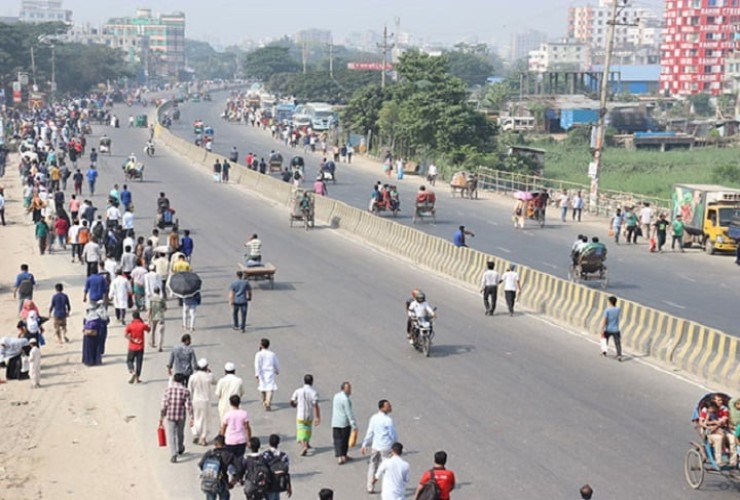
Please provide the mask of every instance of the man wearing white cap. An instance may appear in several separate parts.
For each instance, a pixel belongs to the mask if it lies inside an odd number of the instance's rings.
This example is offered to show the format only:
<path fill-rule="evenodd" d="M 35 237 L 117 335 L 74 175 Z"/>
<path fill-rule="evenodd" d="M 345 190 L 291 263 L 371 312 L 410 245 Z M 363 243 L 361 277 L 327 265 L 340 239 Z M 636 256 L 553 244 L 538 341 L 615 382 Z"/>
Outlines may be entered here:
<path fill-rule="evenodd" d="M 232 395 L 237 395 L 241 398 L 244 394 L 243 380 L 239 377 L 235 375 L 235 365 L 231 362 L 227 362 L 224 367 L 225 375 L 218 382 L 216 386 L 215 395 L 219 400 L 218 404 L 219 414 L 219 422 L 222 422 L 226 413 L 230 410 L 230 402 L 229 400 Z"/>
<path fill-rule="evenodd" d="M 193 443 L 207 446 L 207 438 L 209 423 L 208 415 L 211 401 L 210 397 L 211 386 L 216 384 L 211 371 L 208 366 L 208 362 L 204 357 L 197 361 L 197 367 L 196 371 L 190 378 L 188 382 L 188 388 L 190 392 L 193 407 L 194 417 L 194 423 L 191 429 L 194 437 Z"/>

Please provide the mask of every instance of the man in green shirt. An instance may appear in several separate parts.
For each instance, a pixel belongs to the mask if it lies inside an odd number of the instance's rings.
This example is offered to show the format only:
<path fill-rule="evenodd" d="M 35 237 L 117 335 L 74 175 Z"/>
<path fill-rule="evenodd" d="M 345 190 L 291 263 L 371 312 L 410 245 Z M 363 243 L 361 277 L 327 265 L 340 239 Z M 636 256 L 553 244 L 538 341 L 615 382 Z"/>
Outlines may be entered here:
<path fill-rule="evenodd" d="M 682 214 L 677 214 L 672 224 L 672 246 L 671 244 L 672 251 L 675 251 L 675 245 L 678 241 L 679 250 L 684 253 L 683 240 L 685 225 L 682 219 Z"/>
<path fill-rule="evenodd" d="M 335 456 L 339 464 L 342 465 L 348 461 L 348 453 L 350 436 L 353 431 L 357 432 L 357 426 L 352 408 L 352 403 L 350 398 L 351 392 L 351 384 L 348 382 L 342 382 L 341 389 L 333 398 L 332 415 L 332 429 L 335 452 Z"/>
<path fill-rule="evenodd" d="M 40 253 L 42 255 L 44 255 L 46 251 L 48 240 L 49 227 L 43 219 L 43 218 L 37 221 L 35 227 L 35 235 L 38 241 Z"/>
<path fill-rule="evenodd" d="M 654 223 L 656 237 L 657 241 L 657 248 L 659 253 L 662 253 L 662 249 L 666 242 L 666 238 L 667 228 L 669 224 L 667 220 L 665 214 L 661 213 L 658 220 Z"/>

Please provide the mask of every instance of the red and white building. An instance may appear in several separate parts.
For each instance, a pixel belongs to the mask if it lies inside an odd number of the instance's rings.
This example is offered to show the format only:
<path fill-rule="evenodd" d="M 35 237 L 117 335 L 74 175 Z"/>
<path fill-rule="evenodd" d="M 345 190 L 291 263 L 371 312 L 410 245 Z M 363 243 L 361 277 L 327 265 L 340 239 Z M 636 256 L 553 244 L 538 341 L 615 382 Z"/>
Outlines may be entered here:
<path fill-rule="evenodd" d="M 722 92 L 725 76 L 725 59 L 733 53 L 735 46 L 735 35 L 740 18 L 740 0 L 665 0 L 665 26 L 661 51 L 661 73 L 660 80 L 661 90 L 671 95 L 685 96 L 704 92 L 717 95 Z"/>

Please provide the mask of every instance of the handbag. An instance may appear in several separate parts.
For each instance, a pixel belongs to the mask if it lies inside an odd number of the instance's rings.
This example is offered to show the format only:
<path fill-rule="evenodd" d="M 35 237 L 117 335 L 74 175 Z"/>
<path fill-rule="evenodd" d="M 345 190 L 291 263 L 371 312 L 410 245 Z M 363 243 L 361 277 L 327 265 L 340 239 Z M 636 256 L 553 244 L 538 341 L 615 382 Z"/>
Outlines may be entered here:
<path fill-rule="evenodd" d="M 164 427 L 160 424 L 157 429 L 157 434 L 158 446 L 161 447 L 165 447 L 167 446 L 167 442 L 166 433 Z"/>
<path fill-rule="evenodd" d="M 358 433 L 358 429 L 354 427 L 351 431 L 348 442 L 348 447 L 352 448 L 353 447 L 357 444 Z"/>
<path fill-rule="evenodd" d="M 615 230 L 612 228 L 610 228 L 608 232 L 608 236 L 610 237 L 614 237 L 615 235 Z"/>

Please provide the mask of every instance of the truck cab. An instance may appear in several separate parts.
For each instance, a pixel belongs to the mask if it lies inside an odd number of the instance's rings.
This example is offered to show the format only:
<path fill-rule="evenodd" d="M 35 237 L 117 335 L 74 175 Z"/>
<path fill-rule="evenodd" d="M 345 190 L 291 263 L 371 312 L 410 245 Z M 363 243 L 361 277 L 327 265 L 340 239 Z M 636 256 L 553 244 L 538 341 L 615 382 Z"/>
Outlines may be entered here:
<path fill-rule="evenodd" d="M 716 252 L 735 252 L 737 248 L 737 239 L 729 235 L 732 221 L 740 218 L 740 190 L 716 185 L 682 185 L 676 184 L 674 188 L 673 201 L 673 216 L 681 214 L 685 225 L 684 242 L 686 246 L 696 244 L 703 247 L 707 254 L 712 254 Z"/>

